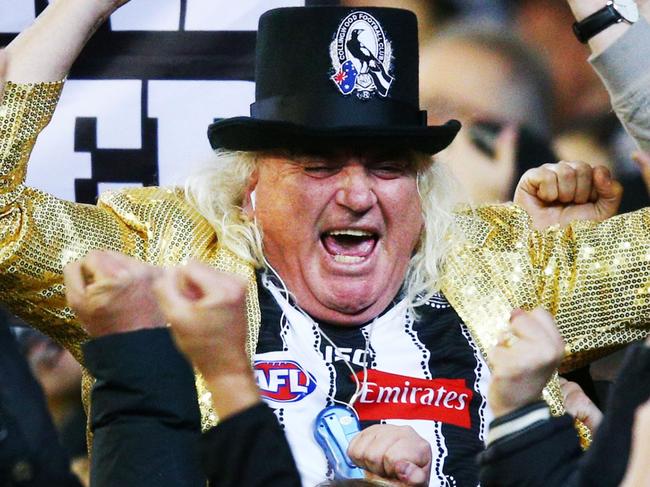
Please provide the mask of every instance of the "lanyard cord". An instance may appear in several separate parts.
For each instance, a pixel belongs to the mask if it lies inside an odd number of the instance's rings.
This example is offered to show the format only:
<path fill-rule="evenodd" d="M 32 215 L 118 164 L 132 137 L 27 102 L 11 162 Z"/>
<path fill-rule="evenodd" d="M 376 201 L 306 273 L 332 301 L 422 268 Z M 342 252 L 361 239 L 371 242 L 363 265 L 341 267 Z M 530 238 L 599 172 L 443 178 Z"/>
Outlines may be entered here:
<path fill-rule="evenodd" d="M 365 346 L 363 366 L 363 372 L 364 376 L 362 382 L 360 382 L 358 377 L 351 365 L 349 361 L 340 354 L 338 356 L 342 358 L 345 364 L 350 371 L 355 383 L 355 391 L 347 403 L 336 399 L 329 394 L 328 395 L 331 400 L 337 403 L 345 406 L 354 411 L 354 412 L 358 419 L 358 414 L 354 408 L 354 404 L 362 392 L 367 382 L 367 368 L 370 339 L 374 325 L 374 320 L 369 326 L 369 332 L 366 338 L 364 333 L 365 342 Z M 317 328 L 320 334 L 334 349 L 334 355 L 335 357 L 339 349 L 336 345 L 318 325 Z"/>
<path fill-rule="evenodd" d="M 333 348 L 334 357 L 338 356 L 342 358 L 346 366 L 350 371 L 355 383 L 355 391 L 347 403 L 334 398 L 332 394 L 327 393 L 328 398 L 334 402 L 352 410 L 358 419 L 358 415 L 354 407 L 354 403 L 356 402 L 367 382 L 368 366 L 368 359 L 370 344 L 370 340 L 376 319 L 371 322 L 369 326 L 368 337 L 364 333 L 365 343 L 365 347 L 363 365 L 363 380 L 361 383 L 358 377 L 350 363 L 342 354 L 338 354 L 339 349 L 336 345 L 314 320 L 303 310 L 296 304 L 284 282 L 280 276 L 267 260 L 265 256 L 263 257 L 265 264 L 278 280 L 282 287 L 278 290 L 284 298 L 310 322 L 315 325 L 321 337 L 325 339 Z M 282 314 L 280 318 L 280 322 L 290 322 L 283 309 Z"/>

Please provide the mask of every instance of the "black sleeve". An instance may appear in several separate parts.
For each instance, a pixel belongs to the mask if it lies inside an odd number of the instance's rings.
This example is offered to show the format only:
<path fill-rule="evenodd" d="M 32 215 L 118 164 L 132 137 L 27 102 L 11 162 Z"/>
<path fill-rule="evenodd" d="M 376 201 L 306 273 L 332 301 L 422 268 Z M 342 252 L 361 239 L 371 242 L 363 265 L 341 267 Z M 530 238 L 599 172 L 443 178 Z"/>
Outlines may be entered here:
<path fill-rule="evenodd" d="M 582 453 L 573 423 L 573 419 L 567 415 L 545 420 L 496 441 L 489 445 L 485 451 L 479 455 L 480 473 L 480 484 L 484 487 L 537 487 L 546 487 L 565 486 L 575 470 Z M 515 421 L 526 413 L 526 409 L 518 411 L 506 418 L 499 418 L 502 424 L 508 421 Z"/>
<path fill-rule="evenodd" d="M 575 430 L 572 426 L 572 419 L 566 415 L 559 418 L 552 418 L 534 427 L 506 437 L 493 443 L 479 457 L 481 486 L 556 486 L 605 487 L 619 485 L 623 478 L 629 457 L 635 409 L 650 398 L 650 348 L 640 343 L 629 348 L 609 399 L 607 411 L 597 432 L 593 443 L 585 455 L 581 455 Z"/>
<path fill-rule="evenodd" d="M 94 435 L 91 459 L 91 484 L 95 487 L 132 486 L 145 487 L 176 487 L 205 486 L 205 477 L 201 471 L 199 451 L 200 415 L 192 368 L 174 346 L 168 328 L 159 328 L 106 336 L 88 342 L 83 348 L 87 368 L 97 380 L 92 392 L 91 413 L 91 429 Z"/>
<path fill-rule="evenodd" d="M 637 344 L 630 347 L 626 354 L 618 376 L 610 393 L 605 415 L 596 433 L 594 442 L 585 455 L 576 474 L 577 481 L 575 485 L 588 486 L 602 486 L 619 485 L 623 478 L 627 465 L 631 447 L 632 429 L 636 409 L 650 397 L 650 348 L 642 344 Z"/>
<path fill-rule="evenodd" d="M 250 487 L 301 487 L 300 477 L 284 433 L 273 412 L 266 404 L 261 403 L 238 414 L 231 416 L 209 431 L 202 437 L 202 453 L 204 468 L 212 485 L 223 487 L 245 486 Z"/>
<path fill-rule="evenodd" d="M 4 323 L 0 323 L 0 485 L 21 485 L 27 487 L 54 485 L 61 487 L 81 487 L 81 483 L 70 471 L 69 459 L 60 443 L 46 405 L 45 398 L 41 388 L 32 375 L 28 365 L 20 352 L 10 331 Z"/>

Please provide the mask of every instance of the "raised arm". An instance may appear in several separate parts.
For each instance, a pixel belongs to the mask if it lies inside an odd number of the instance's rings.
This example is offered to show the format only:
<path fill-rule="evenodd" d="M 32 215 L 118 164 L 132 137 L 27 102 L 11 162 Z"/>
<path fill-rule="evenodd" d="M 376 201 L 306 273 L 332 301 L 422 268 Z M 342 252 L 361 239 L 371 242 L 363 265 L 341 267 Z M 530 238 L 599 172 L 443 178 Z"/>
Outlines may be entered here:
<path fill-rule="evenodd" d="M 167 269 L 154 285 L 160 308 L 170 326 L 176 345 L 202 375 L 211 394 L 214 409 L 221 423 L 202 438 L 203 464 L 211 485 L 228 486 L 294 487 L 300 485 L 300 478 L 290 449 L 282 429 L 271 409 L 262 403 L 246 349 L 247 337 L 246 298 L 247 282 L 237 276 L 217 270 L 195 261 L 185 266 Z M 272 463 L 263 459 L 273 458 Z"/>
<path fill-rule="evenodd" d="M 95 29 L 124 0 L 57 0 L 48 7 L 33 25 L 20 35 L 0 56 L 0 73 L 13 80 L 6 83 L 0 107 L 0 300 L 31 324 L 39 328 L 70 350 L 77 358 L 81 357 L 79 346 L 86 335 L 65 303 L 62 270 L 67 263 L 78 259 L 94 249 L 110 249 L 147 259 L 149 250 L 146 237 L 154 234 L 142 228 L 140 216 L 126 196 L 120 194 L 120 211 L 100 202 L 99 206 L 82 205 L 62 200 L 24 185 L 28 160 L 40 131 L 48 124 L 56 106 L 63 85 L 62 81 L 76 56 Z M 52 172 L 57 170 L 53 163 Z"/>
<path fill-rule="evenodd" d="M 624 22 L 620 22 L 605 29 L 601 32 L 591 38 L 588 42 L 590 48 L 593 54 L 597 55 L 604 51 L 620 38 L 629 29 L 630 25 Z M 607 2 L 603 0 L 566 0 L 577 21 L 581 21 L 604 7 Z"/>
<path fill-rule="evenodd" d="M 567 345 L 567 355 L 562 365 L 562 371 L 577 368 L 625 344 L 644 338 L 648 333 L 650 311 L 650 208 L 620 215 L 601 222 L 578 220 L 563 228 L 554 227 L 542 232 L 534 231 L 529 216 L 521 209 L 514 206 L 481 207 L 458 217 L 464 240 L 460 240 L 446 264 L 442 291 L 473 331 L 484 349 L 492 346 L 513 308 L 529 309 L 540 306 L 551 312 Z"/>
<path fill-rule="evenodd" d="M 65 267 L 66 297 L 93 339 L 83 347 L 86 368 L 97 380 L 92 392 L 89 425 L 93 435 L 90 484 L 94 487 L 131 486 L 146 487 L 205 487 L 206 483 L 199 461 L 200 417 L 192 368 L 174 348 L 152 290 L 152 282 L 163 270 L 116 253 L 94 251 L 81 260 Z"/>
<path fill-rule="evenodd" d="M 637 22 L 631 25 L 623 21 L 610 26 L 589 40 L 589 44 L 592 54 L 590 62 L 602 80 L 609 93 L 614 110 L 626 129 L 644 151 L 650 151 L 650 27 L 647 16 L 650 12 L 650 2 L 646 0 L 636 0 L 642 14 Z M 579 21 L 592 14 L 605 6 L 605 0 L 566 0 L 574 13 L 575 18 Z"/>
<path fill-rule="evenodd" d="M 59 81 L 66 77 L 73 63 L 88 40 L 100 25 L 118 8 L 129 0 L 57 0 L 52 2 L 31 26 L 14 39 L 6 49 L 8 60 L 6 78 L 16 83 L 29 83 Z"/>

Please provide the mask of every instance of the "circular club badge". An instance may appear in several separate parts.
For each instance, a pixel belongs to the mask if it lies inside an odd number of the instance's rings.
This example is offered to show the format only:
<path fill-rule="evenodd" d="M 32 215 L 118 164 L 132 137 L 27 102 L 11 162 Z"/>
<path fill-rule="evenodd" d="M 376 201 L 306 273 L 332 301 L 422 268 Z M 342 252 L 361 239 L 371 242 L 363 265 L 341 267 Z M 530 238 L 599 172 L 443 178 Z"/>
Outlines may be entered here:
<path fill-rule="evenodd" d="M 343 95 L 354 93 L 361 99 L 367 99 L 376 94 L 382 97 L 387 97 L 394 78 L 390 73 L 392 68 L 392 49 L 379 22 L 371 15 L 362 11 L 355 11 L 346 16 L 341 22 L 330 46 L 330 55 L 334 72 L 331 78 Z"/>

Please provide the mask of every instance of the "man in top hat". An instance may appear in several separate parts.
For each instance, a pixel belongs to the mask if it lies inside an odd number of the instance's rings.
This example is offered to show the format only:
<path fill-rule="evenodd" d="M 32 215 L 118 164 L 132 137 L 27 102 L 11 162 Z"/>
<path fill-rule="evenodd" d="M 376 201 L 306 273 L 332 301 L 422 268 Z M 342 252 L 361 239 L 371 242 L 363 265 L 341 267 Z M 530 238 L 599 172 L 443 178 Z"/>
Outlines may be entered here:
<path fill-rule="evenodd" d="M 195 258 L 248 279 L 245 301 L 249 331 L 247 344 L 263 399 L 273 408 L 288 437 L 304 482 L 309 486 L 333 474 L 324 452 L 313 437 L 316 416 L 335 404 L 354 409 L 364 425 L 381 422 L 409 425 L 432 444 L 431 485 L 477 485 L 475 454 L 482 450 L 490 415 L 485 398 L 489 371 L 484 358 L 515 308 L 545 307 L 553 311 L 568 348 L 564 368 L 577 366 L 606 349 L 643 337 L 650 308 L 647 252 L 650 236 L 647 210 L 597 223 L 568 223 L 575 218 L 596 219 L 611 213 L 620 192 L 606 172 L 567 162 L 535 172 L 522 186 L 520 198 L 534 214 L 535 220 L 562 224 L 546 232 L 536 232 L 528 214 L 517 206 L 486 207 L 454 213 L 450 210 L 451 182 L 431 156 L 449 145 L 460 127 L 456 121 L 430 127 L 418 106 L 418 54 L 416 20 L 409 12 L 394 9 L 298 8 L 272 10 L 260 18 L 257 52 L 256 97 L 249 116 L 222 120 L 209 127 L 209 138 L 216 155 L 210 166 L 188 179 L 185 189 L 139 188 L 104 194 L 93 207 L 65 202 L 23 185 L 26 163 L 38 133 L 50 120 L 69 66 L 96 26 L 124 1 L 72 0 L 54 3 L 8 49 L 7 83 L 0 117 L 2 193 L 1 299 L 77 354 L 86 334 L 65 304 L 61 269 L 94 249 L 114 250 L 157 265 L 173 265 Z M 563 412 L 557 381 L 550 382 L 545 396 L 554 414 Z M 205 428 L 217 422 L 208 396 L 198 391 Z M 134 320 L 156 315 L 134 309 Z"/>

